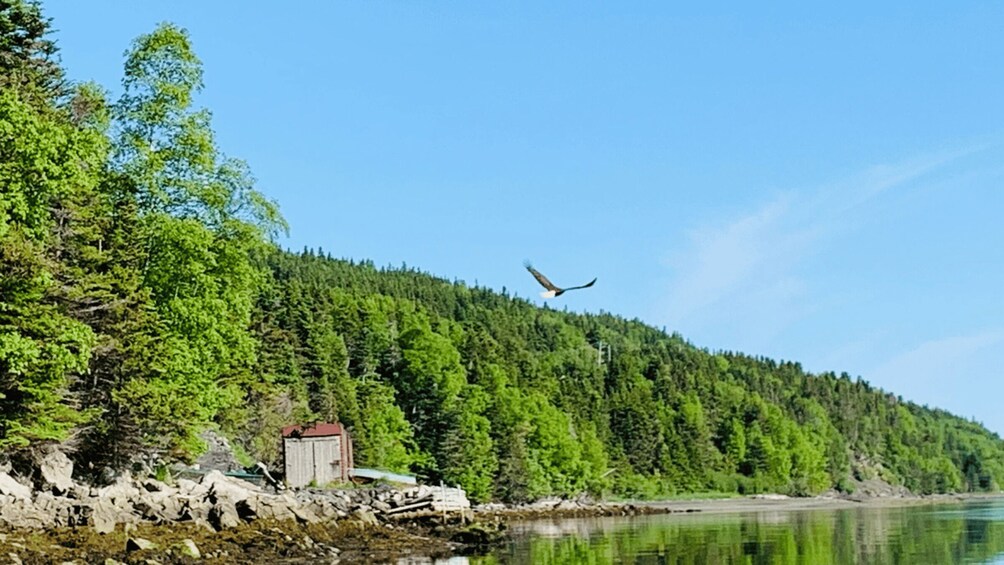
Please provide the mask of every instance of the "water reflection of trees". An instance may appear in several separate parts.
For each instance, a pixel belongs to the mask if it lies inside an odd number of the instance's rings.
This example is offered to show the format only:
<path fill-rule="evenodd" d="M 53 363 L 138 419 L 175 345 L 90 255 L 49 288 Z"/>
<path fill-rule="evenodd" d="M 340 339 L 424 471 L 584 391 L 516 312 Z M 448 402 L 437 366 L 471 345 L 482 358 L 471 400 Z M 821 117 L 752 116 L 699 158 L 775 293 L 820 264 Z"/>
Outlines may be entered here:
<path fill-rule="evenodd" d="M 651 516 L 634 518 L 587 519 L 531 522 L 515 526 L 517 540 L 489 556 L 471 559 L 473 564 L 518 563 L 565 564 L 646 563 L 700 564 L 709 563 L 785 564 L 792 563 L 950 563 L 982 561 L 1004 553 L 1004 521 L 980 514 L 979 507 L 973 506 L 964 511 L 939 511 L 934 507 L 865 508 L 831 511 L 803 511 L 751 513 L 738 515 Z"/>

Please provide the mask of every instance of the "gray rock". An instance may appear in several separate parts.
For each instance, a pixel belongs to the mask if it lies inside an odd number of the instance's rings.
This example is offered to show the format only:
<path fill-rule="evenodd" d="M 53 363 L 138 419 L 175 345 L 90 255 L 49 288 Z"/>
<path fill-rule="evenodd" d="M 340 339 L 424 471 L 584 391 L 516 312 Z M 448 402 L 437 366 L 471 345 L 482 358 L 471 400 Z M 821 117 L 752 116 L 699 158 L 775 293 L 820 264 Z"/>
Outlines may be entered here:
<path fill-rule="evenodd" d="M 297 520 L 302 523 L 315 523 L 321 521 L 320 517 L 312 510 L 308 507 L 303 505 L 297 505 L 290 507 L 290 510 Z"/>
<path fill-rule="evenodd" d="M 139 497 L 140 490 L 132 480 L 131 476 L 127 472 L 118 476 L 112 484 L 97 490 L 97 497 L 110 501 L 117 505 L 131 505 L 131 501 Z"/>
<path fill-rule="evenodd" d="M 133 508 L 135 512 L 145 520 L 157 523 L 167 523 L 176 521 L 181 518 L 182 510 L 181 503 L 176 496 L 161 492 L 143 492 L 133 503 Z"/>
<path fill-rule="evenodd" d="M 179 520 L 182 514 L 182 506 L 179 500 L 173 496 L 166 496 L 159 500 L 160 504 L 159 508 L 157 510 L 157 517 L 164 522 L 173 522 Z"/>
<path fill-rule="evenodd" d="M 146 491 L 151 492 L 163 492 L 171 488 L 164 483 L 160 481 L 153 479 L 145 479 L 141 484 Z"/>
<path fill-rule="evenodd" d="M 117 523 L 124 522 L 123 517 L 123 508 L 116 506 L 111 500 L 99 499 L 90 506 L 90 511 L 86 517 L 87 523 L 93 527 L 98 533 L 105 534 L 110 533 L 114 531 Z"/>
<path fill-rule="evenodd" d="M 332 520 L 338 517 L 340 511 L 333 502 L 329 500 L 319 501 L 314 504 L 314 510 L 323 520 L 328 521 Z"/>
<path fill-rule="evenodd" d="M 5 472 L 0 472 L 0 494 L 11 496 L 17 499 L 26 500 L 31 500 L 32 489 L 18 482 Z"/>
<path fill-rule="evenodd" d="M 212 506 L 209 512 L 208 521 L 218 531 L 235 527 L 241 524 L 240 516 L 233 502 L 222 500 Z"/>
<path fill-rule="evenodd" d="M 89 488 L 85 486 L 81 485 L 74 484 L 66 495 L 68 497 L 72 499 L 79 500 L 83 500 L 88 498 L 91 496 Z"/>
<path fill-rule="evenodd" d="M 579 509 L 580 507 L 576 502 L 568 500 L 563 500 L 553 508 L 556 510 L 563 511 L 567 511 Z"/>
<path fill-rule="evenodd" d="M 297 505 L 295 500 L 290 497 L 282 496 L 284 497 L 269 497 L 261 500 L 261 507 L 267 510 L 267 513 L 261 517 L 271 518 L 277 520 L 291 520 L 297 518 L 291 509 Z"/>
<path fill-rule="evenodd" d="M 560 504 L 561 500 L 556 497 L 548 497 L 537 500 L 527 506 L 532 509 L 545 510 L 549 510 L 554 508 Z"/>
<path fill-rule="evenodd" d="M 37 519 L 39 523 L 39 527 L 61 527 L 73 525 L 75 521 L 74 517 L 76 513 L 72 501 L 64 497 L 58 497 L 46 492 L 37 494 L 35 501 L 34 507 L 38 514 Z M 32 527 L 28 524 L 25 524 L 26 527 Z"/>
<path fill-rule="evenodd" d="M 211 502 L 216 503 L 225 501 L 233 504 L 245 500 L 254 493 L 258 492 L 258 488 L 250 483 L 227 477 L 217 471 L 211 471 L 202 479 L 202 485 L 209 488 L 208 494 Z"/>
<path fill-rule="evenodd" d="M 9 501 L 0 508 L 0 522 L 4 523 L 16 528 L 40 528 L 47 527 L 52 525 L 52 518 L 46 513 L 38 509 L 30 500 L 22 499 L 14 499 L 11 497 L 5 497 Z"/>
<path fill-rule="evenodd" d="M 365 524 L 375 526 L 380 524 L 376 517 L 372 512 L 363 510 L 356 510 L 352 515 L 355 519 Z"/>
<path fill-rule="evenodd" d="M 130 537 L 127 542 L 126 547 L 126 552 L 154 549 L 158 546 L 154 542 L 138 537 Z"/>
<path fill-rule="evenodd" d="M 252 521 L 260 517 L 262 513 L 262 504 L 257 497 L 250 497 L 242 501 L 236 502 L 235 507 L 240 518 L 246 521 Z"/>
<path fill-rule="evenodd" d="M 75 486 L 72 480 L 73 463 L 63 452 L 55 448 L 51 448 L 40 455 L 36 461 L 41 477 L 41 484 L 42 488 L 61 494 L 68 492 Z"/>
<path fill-rule="evenodd" d="M 212 531 L 216 531 L 209 521 L 210 505 L 201 499 L 188 498 L 181 501 L 181 510 L 179 514 L 179 521 L 190 521 L 197 525 L 202 526 Z"/>
<path fill-rule="evenodd" d="M 237 460 L 231 447 L 228 440 L 224 437 L 208 429 L 199 436 L 207 443 L 207 450 L 195 461 L 199 469 L 214 470 L 228 472 L 240 470 L 244 467 Z"/>
<path fill-rule="evenodd" d="M 200 484 L 194 481 L 184 478 L 180 478 L 175 481 L 179 490 L 183 494 L 190 495 L 195 493 L 196 491 L 200 490 Z M 205 492 L 208 492 L 208 488 L 204 488 Z"/>
<path fill-rule="evenodd" d="M 201 552 L 193 540 L 186 538 L 180 542 L 180 544 L 176 547 L 176 551 L 182 555 L 196 559 L 201 559 Z"/>

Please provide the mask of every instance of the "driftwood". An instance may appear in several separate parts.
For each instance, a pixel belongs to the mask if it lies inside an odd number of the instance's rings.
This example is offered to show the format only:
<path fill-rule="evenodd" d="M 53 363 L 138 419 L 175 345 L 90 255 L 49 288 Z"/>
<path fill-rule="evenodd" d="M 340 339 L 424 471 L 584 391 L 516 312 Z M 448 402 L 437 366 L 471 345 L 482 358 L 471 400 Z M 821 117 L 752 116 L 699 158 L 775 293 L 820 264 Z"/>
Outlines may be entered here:
<path fill-rule="evenodd" d="M 391 509 L 384 514 L 391 515 L 407 512 L 415 511 L 432 506 L 432 498 L 431 496 L 421 501 Z"/>
<path fill-rule="evenodd" d="M 277 490 L 285 490 L 285 485 L 273 478 L 268 471 L 266 466 L 261 462 L 257 462 L 256 468 L 260 470 L 265 478 L 266 482 L 271 486 Z"/>
<path fill-rule="evenodd" d="M 384 514 L 391 515 L 428 509 L 437 512 L 450 512 L 467 510 L 472 506 L 461 488 L 431 487 L 427 494 L 415 499 L 411 503 L 387 510 Z"/>

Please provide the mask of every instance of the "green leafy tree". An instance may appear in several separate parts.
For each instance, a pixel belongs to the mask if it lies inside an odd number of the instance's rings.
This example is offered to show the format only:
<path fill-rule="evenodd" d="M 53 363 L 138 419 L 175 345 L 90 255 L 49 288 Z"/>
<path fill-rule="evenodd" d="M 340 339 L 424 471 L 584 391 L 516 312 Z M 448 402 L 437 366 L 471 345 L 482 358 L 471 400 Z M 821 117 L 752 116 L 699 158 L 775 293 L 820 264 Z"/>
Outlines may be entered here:
<path fill-rule="evenodd" d="M 201 449 L 197 434 L 220 413 L 238 403 L 246 395 L 257 348 L 248 327 L 261 276 L 250 258 L 282 224 L 276 208 L 256 191 L 245 164 L 222 157 L 216 148 L 207 111 L 191 109 L 192 97 L 202 84 L 201 65 L 184 30 L 166 23 L 136 40 L 125 62 L 124 94 L 116 106 L 116 169 L 132 186 L 139 211 L 145 257 L 143 277 L 159 316 L 162 347 L 147 374 L 135 375 L 116 392 L 117 404 L 130 407 L 150 443 L 181 457 Z"/>
<path fill-rule="evenodd" d="M 478 387 L 469 387 L 465 392 L 454 414 L 449 415 L 454 422 L 451 428 L 447 431 L 441 447 L 441 467 L 445 482 L 462 486 L 474 501 L 485 501 L 490 499 L 493 489 L 493 483 L 498 464 L 491 434 L 491 423 L 483 414 L 489 403 L 487 396 L 483 390 Z"/>
<path fill-rule="evenodd" d="M 355 453 L 357 464 L 401 472 L 408 472 L 411 466 L 420 460 L 412 428 L 406 419 L 404 413 L 395 402 L 394 389 L 372 377 L 359 385 L 360 412 L 362 416 L 354 430 Z"/>

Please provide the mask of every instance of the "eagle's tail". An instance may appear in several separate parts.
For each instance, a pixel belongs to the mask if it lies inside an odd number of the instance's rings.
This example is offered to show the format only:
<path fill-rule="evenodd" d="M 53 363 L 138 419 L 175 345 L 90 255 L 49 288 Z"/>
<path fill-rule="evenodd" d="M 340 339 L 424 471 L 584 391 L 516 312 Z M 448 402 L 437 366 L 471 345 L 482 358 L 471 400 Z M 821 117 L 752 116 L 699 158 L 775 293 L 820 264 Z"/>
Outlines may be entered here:
<path fill-rule="evenodd" d="M 544 298 L 554 298 L 557 294 L 555 290 L 548 290 L 550 291 L 542 292 L 541 291 L 540 296 Z"/>

